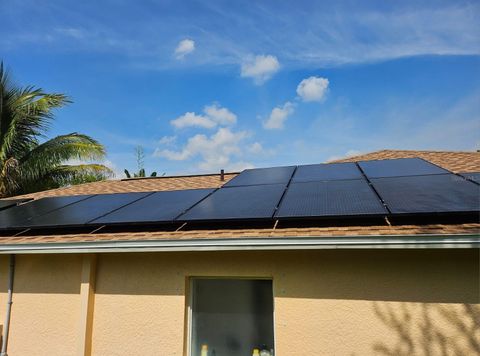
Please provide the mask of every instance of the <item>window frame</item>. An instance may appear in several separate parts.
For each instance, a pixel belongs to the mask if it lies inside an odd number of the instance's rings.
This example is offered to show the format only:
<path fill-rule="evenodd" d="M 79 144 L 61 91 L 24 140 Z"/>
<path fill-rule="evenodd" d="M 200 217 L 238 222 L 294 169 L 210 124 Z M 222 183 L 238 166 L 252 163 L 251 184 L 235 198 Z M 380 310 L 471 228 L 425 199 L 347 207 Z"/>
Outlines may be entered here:
<path fill-rule="evenodd" d="M 227 280 L 266 280 L 271 281 L 272 287 L 272 307 L 273 313 L 272 318 L 273 326 L 272 324 L 273 332 L 273 348 L 276 353 L 276 332 L 275 309 L 275 289 L 274 278 L 271 276 L 187 276 L 186 281 L 186 320 L 185 327 L 186 325 L 185 336 L 185 356 L 192 356 L 192 352 L 191 347 L 192 347 L 193 309 L 193 286 L 194 280 L 204 279 Z"/>

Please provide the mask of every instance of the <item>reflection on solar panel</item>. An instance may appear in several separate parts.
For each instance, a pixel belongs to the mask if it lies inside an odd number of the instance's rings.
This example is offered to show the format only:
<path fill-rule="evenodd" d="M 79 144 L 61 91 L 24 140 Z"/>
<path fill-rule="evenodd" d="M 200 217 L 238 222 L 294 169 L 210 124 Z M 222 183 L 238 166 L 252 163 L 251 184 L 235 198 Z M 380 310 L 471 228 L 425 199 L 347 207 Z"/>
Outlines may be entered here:
<path fill-rule="evenodd" d="M 322 217 L 345 216 L 380 215 L 386 215 L 387 211 L 372 189 L 365 180 L 339 180 L 335 181 L 328 181 L 297 183 L 292 183 L 289 187 L 285 195 L 275 216 L 277 218 L 305 218 Z"/>
<path fill-rule="evenodd" d="M 150 193 L 133 193 L 111 194 L 96 195 L 88 199 L 75 203 L 41 216 L 37 216 L 29 220 L 29 227 L 46 227 L 69 226 L 81 226 L 92 220 L 144 197 Z"/>
<path fill-rule="evenodd" d="M 330 164 L 319 164 L 298 166 L 292 179 L 292 182 L 304 182 L 328 180 L 360 179 L 363 179 L 363 175 L 355 163 L 332 163 Z"/>
<path fill-rule="evenodd" d="M 431 213 L 458 212 L 474 212 L 480 210 L 480 187 L 476 184 L 463 179 L 453 174 L 401 177 L 372 179 L 371 182 L 393 214 Z"/>
<path fill-rule="evenodd" d="M 239 187 L 223 188 L 218 190 L 178 218 L 177 220 L 182 221 L 234 220 L 241 219 L 262 219 L 271 218 L 285 188 L 285 184 L 276 184 L 272 185 L 243 186 Z"/>
<path fill-rule="evenodd" d="M 480 172 L 469 172 L 467 173 L 460 173 L 462 176 L 466 178 L 474 181 L 480 184 Z"/>
<path fill-rule="evenodd" d="M 397 177 L 404 176 L 428 175 L 449 173 L 448 171 L 419 158 L 407 158 L 403 159 L 380 160 L 376 161 L 363 161 L 358 163 L 368 178 Z"/>
<path fill-rule="evenodd" d="M 157 192 L 145 198 L 135 202 L 95 220 L 90 223 L 99 224 L 143 223 L 165 222 L 172 221 L 176 217 L 182 213 L 209 194 L 215 189 L 194 189 L 196 190 L 168 191 Z"/>
<path fill-rule="evenodd" d="M 257 169 L 248 169 L 244 171 L 223 186 L 228 187 L 250 185 L 273 184 L 281 184 L 279 183 L 287 184 L 289 181 L 295 169 L 295 166 L 288 166 L 286 167 L 263 168 Z"/>
<path fill-rule="evenodd" d="M 90 198 L 93 195 L 82 195 L 79 196 L 48 197 L 26 203 L 0 212 L 0 228 L 17 228 L 22 227 L 26 228 L 30 227 L 29 220 L 30 218 L 42 215 L 76 202 Z"/>
<path fill-rule="evenodd" d="M 4 200 L 0 200 L 0 210 L 2 210 L 10 208 L 15 206 L 21 203 L 28 201 L 30 199 L 6 199 Z"/>

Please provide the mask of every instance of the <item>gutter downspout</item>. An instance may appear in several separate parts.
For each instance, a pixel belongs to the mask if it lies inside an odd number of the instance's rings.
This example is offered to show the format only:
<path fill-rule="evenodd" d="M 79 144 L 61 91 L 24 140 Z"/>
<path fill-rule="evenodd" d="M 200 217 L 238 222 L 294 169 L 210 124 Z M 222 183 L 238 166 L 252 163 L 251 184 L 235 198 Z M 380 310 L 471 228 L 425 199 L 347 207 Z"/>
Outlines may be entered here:
<path fill-rule="evenodd" d="M 8 356 L 7 353 L 9 330 L 12 303 L 13 287 L 14 278 L 15 260 L 15 255 L 11 253 L 10 258 L 9 270 L 8 291 L 8 295 L 7 306 L 4 325 L 4 330 L 2 340 L 2 346 L 0 356 Z"/>

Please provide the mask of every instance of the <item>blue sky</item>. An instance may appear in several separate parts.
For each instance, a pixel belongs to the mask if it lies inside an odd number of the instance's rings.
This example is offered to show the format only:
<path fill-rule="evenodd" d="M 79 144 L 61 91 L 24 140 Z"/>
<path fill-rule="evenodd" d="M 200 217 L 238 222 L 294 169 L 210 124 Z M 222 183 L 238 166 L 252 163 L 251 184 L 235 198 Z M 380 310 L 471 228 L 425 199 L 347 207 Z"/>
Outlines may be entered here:
<path fill-rule="evenodd" d="M 169 174 L 214 172 L 220 169 L 239 170 L 247 167 L 315 163 L 352 154 L 388 148 L 397 149 L 472 150 L 480 148 L 480 22 L 480 3 L 476 1 L 334 1 L 100 1 L 42 1 L 1 1 L 0 55 L 19 84 L 33 84 L 48 91 L 68 93 L 75 103 L 58 111 L 50 135 L 77 131 L 91 135 L 106 145 L 108 152 L 107 163 L 120 173 L 124 168 L 135 169 L 134 146 L 144 146 L 146 170 Z"/>

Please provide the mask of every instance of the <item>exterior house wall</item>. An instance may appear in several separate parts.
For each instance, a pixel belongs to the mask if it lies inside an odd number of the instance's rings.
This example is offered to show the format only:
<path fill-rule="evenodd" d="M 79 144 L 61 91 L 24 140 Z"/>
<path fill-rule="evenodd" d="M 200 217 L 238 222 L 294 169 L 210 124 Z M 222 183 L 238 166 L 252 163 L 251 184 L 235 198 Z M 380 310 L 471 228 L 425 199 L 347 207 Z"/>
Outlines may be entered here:
<path fill-rule="evenodd" d="M 81 256 L 75 255 L 21 255 L 16 257 L 13 300 L 8 349 L 8 355 L 74 355 L 76 351 L 78 330 L 80 299 Z M 8 256 L 2 256 L 2 278 L 0 306 L 2 313 L 2 323 L 6 305 L 6 293 L 8 277 Z"/>
<path fill-rule="evenodd" d="M 92 355 L 183 355 L 185 351 L 186 309 L 188 298 L 188 276 L 269 277 L 273 279 L 275 318 L 276 355 L 380 355 L 441 354 L 442 348 L 470 355 L 480 344 L 479 251 L 472 250 L 352 250 L 216 252 L 103 254 L 98 256 L 93 319 Z M 74 355 L 79 331 L 80 287 L 82 259 L 79 255 L 26 255 L 17 257 L 9 355 Z M 8 257 L 0 259 L 0 315 L 3 319 L 6 297 L 6 276 Z"/>

